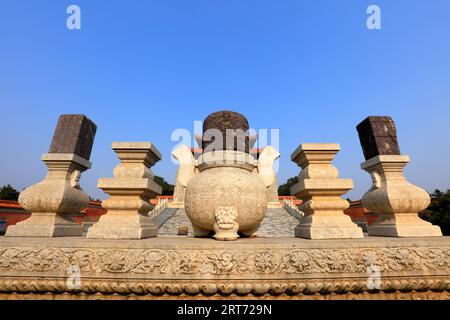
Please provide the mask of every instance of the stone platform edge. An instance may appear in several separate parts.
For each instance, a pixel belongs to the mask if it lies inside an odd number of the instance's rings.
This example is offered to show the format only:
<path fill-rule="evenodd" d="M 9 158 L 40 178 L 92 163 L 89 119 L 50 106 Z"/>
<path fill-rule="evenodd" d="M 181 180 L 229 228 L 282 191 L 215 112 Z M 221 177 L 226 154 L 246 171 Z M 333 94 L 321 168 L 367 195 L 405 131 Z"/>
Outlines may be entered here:
<path fill-rule="evenodd" d="M 450 237 L 413 239 L 369 238 L 354 240 L 326 240 L 320 241 L 289 238 L 267 238 L 245 239 L 232 243 L 219 242 L 209 239 L 175 238 L 163 237 L 136 241 L 90 240 L 83 238 L 57 238 L 51 239 L 35 238 L 1 238 L 0 239 L 0 299 L 28 298 L 81 299 L 128 299 L 132 298 L 157 299 L 313 299 L 396 299 L 450 299 Z M 369 268 L 379 268 L 381 276 L 381 288 L 371 291 L 368 287 Z M 68 280 L 74 270 L 80 270 L 80 287 L 73 288 Z"/>

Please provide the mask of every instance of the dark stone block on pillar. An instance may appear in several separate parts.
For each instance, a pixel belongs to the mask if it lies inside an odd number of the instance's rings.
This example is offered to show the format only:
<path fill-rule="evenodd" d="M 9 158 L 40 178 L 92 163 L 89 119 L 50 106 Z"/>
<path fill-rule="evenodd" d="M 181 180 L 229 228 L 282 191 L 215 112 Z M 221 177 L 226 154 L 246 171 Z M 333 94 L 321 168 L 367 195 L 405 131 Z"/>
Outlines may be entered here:
<path fill-rule="evenodd" d="M 391 117 L 385 116 L 371 116 L 362 121 L 357 127 L 358 132 L 365 159 L 368 160 L 379 155 L 400 155 L 400 149 L 398 143 L 396 127 L 394 122 Z"/>
<path fill-rule="evenodd" d="M 204 151 L 211 151 L 212 146 L 206 150 L 209 145 L 213 144 L 215 150 L 234 150 L 249 153 L 250 138 L 249 135 L 249 124 L 245 116 L 235 112 L 229 111 L 219 111 L 208 116 L 205 120 L 203 126 L 203 134 L 202 147 Z M 222 141 L 216 141 L 214 133 L 210 131 L 210 135 L 204 133 L 211 129 L 215 129 L 222 134 Z M 230 135 L 231 132 L 239 132 L 235 130 L 239 130 L 246 134 L 240 137 Z M 227 140 L 227 132 L 230 136 Z"/>
<path fill-rule="evenodd" d="M 84 115 L 78 114 L 80 115 L 61 115 L 56 128 L 50 148 L 49 153 L 62 153 L 75 154 L 89 161 L 97 128 L 96 124 L 89 119 Z"/>

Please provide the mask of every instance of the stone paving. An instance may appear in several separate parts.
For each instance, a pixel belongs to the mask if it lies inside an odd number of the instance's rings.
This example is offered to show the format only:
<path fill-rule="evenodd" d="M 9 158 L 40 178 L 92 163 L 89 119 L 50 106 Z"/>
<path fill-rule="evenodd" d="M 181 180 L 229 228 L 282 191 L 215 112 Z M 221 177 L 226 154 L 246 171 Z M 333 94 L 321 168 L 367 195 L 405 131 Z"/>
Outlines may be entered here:
<path fill-rule="evenodd" d="M 158 236 L 177 236 L 178 232 L 178 228 L 186 226 L 189 228 L 189 232 L 188 236 L 193 237 L 193 232 L 192 225 L 189 219 L 186 214 L 184 209 L 177 209 L 171 217 L 160 227 L 158 232 Z M 162 212 L 163 215 L 167 209 Z"/>
<path fill-rule="evenodd" d="M 168 220 L 176 213 L 177 209 L 173 208 L 165 208 L 160 214 L 153 218 L 153 223 L 159 228 L 164 225 L 167 221 Z"/>
<path fill-rule="evenodd" d="M 258 232 L 259 237 L 294 237 L 294 228 L 298 225 L 299 221 L 283 208 L 277 208 L 275 209 L 268 209 L 266 216 L 262 223 Z M 189 232 L 188 236 L 192 238 L 193 234 L 192 225 L 184 210 L 185 209 L 178 209 L 163 223 L 158 232 L 158 236 L 177 236 L 179 226 L 180 227 L 186 226 L 189 228 Z M 168 214 L 165 209 L 161 215 Z"/>
<path fill-rule="evenodd" d="M 299 224 L 299 221 L 283 208 L 275 208 L 273 209 L 268 209 L 265 219 L 262 222 L 257 234 L 260 237 L 294 237 L 295 233 L 294 231 L 295 227 Z"/>

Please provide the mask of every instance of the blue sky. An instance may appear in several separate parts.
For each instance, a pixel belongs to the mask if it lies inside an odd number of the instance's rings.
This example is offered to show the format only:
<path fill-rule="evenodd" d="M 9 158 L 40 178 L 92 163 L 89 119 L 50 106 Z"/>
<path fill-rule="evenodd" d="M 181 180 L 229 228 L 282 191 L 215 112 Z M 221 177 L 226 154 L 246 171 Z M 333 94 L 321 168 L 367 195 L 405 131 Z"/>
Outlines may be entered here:
<path fill-rule="evenodd" d="M 91 159 L 94 167 L 83 174 L 81 185 L 94 197 L 105 197 L 95 186 L 99 177 L 110 177 L 118 161 L 110 146 L 113 141 L 152 141 L 165 156 L 152 170 L 173 183 L 177 167 L 170 161 L 170 152 L 176 143 L 170 140 L 171 133 L 178 128 L 193 130 L 193 120 L 203 120 L 209 113 L 222 109 L 230 109 L 246 114 L 253 128 L 280 129 L 280 182 L 300 172 L 289 155 L 303 142 L 338 142 L 343 147 L 335 162 L 343 177 L 354 179 L 355 188 L 348 196 L 357 200 L 370 186 L 370 176 L 359 168 L 363 158 L 355 126 L 368 115 L 391 115 L 396 121 L 402 153 L 410 155 L 412 161 L 405 171 L 409 180 L 429 190 L 450 188 L 450 141 L 449 137 L 450 93 L 450 0 L 398 0 L 394 1 L 336 0 L 194 0 L 112 1 L 89 0 L 53 1 L 0 0 L 0 127 L 1 139 L 0 185 L 9 183 L 20 189 L 40 181 L 47 171 L 39 156 L 48 150 L 58 115 L 65 113 L 84 113 L 99 125 Z M 381 6 L 383 30 L 366 29 L 366 9 L 371 3 Z M 82 15 L 82 30 L 66 29 L 66 8 L 72 4 L 80 5 Z"/>

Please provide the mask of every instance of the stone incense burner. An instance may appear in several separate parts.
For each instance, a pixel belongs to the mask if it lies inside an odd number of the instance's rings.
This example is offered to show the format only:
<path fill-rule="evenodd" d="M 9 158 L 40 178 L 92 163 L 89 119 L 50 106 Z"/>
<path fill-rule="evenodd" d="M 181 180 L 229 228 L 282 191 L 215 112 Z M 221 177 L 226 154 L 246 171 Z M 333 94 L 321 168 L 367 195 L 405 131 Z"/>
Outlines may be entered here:
<path fill-rule="evenodd" d="M 195 237 L 209 237 L 213 232 L 216 240 L 228 241 L 235 240 L 240 236 L 247 237 L 255 236 L 261 222 L 266 214 L 268 202 L 266 194 L 267 188 L 274 182 L 275 178 L 272 167 L 273 162 L 280 156 L 272 147 L 267 147 L 257 161 L 249 152 L 248 122 L 245 117 L 237 113 L 229 111 L 221 111 L 211 115 L 204 121 L 203 136 L 203 153 L 197 161 L 198 174 L 191 178 L 186 186 L 185 205 L 186 212 L 193 225 Z M 241 133 L 246 132 L 246 136 L 239 136 L 239 129 Z"/>

